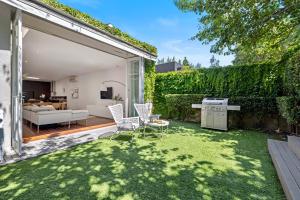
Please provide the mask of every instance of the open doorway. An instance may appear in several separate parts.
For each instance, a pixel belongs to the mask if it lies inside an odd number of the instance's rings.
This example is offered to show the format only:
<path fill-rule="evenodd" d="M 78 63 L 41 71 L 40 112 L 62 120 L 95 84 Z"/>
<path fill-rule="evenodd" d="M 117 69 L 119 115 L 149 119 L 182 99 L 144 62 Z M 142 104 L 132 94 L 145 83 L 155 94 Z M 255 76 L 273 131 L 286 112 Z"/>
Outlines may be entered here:
<path fill-rule="evenodd" d="M 127 90 L 127 59 L 66 39 L 37 30 L 27 27 L 22 27 L 23 39 L 23 71 L 22 75 L 23 79 L 22 89 L 23 111 L 23 142 L 28 142 L 41 139 L 75 133 L 87 130 L 97 129 L 114 124 L 107 106 L 115 104 L 122 103 L 126 108 Z M 137 87 L 133 87 L 130 91 Z"/>

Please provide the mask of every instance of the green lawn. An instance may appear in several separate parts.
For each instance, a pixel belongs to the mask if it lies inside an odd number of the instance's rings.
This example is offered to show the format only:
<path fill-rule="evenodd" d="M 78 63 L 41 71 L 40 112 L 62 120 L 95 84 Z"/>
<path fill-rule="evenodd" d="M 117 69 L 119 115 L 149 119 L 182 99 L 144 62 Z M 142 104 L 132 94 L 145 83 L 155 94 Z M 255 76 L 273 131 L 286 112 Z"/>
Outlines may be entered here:
<path fill-rule="evenodd" d="M 173 122 L 169 134 L 160 140 L 150 133 L 146 138 L 138 138 L 131 142 L 126 134 L 117 138 L 113 141 L 103 139 L 62 151 L 57 152 L 29 160 L 6 166 L 0 168 L 0 199 L 30 199 L 34 200 L 51 199 L 157 199 L 165 200 L 170 199 L 182 199 L 186 200 L 199 199 L 282 199 L 285 198 L 267 150 L 267 134 L 253 131 L 237 131 L 224 132 L 212 131 L 199 128 L 199 124 Z"/>

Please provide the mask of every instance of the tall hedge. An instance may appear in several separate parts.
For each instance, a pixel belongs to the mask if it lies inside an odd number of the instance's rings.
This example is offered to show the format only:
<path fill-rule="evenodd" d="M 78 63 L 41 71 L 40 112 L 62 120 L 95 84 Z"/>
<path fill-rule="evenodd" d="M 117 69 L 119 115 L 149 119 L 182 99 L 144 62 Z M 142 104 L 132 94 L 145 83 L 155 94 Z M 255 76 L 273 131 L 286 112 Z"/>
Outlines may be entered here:
<path fill-rule="evenodd" d="M 164 117 L 181 120 L 187 120 L 195 114 L 196 109 L 192 109 L 191 105 L 202 101 L 204 97 L 211 96 L 208 94 L 169 94 L 165 96 L 166 102 L 165 106 L 167 113 Z M 272 97 L 233 97 L 228 100 L 230 105 L 241 105 L 241 112 L 236 112 L 242 119 L 244 115 L 251 113 L 258 118 L 263 117 L 266 113 L 271 114 L 278 114 L 278 111 L 276 103 L 276 98 Z"/>
<path fill-rule="evenodd" d="M 297 98 L 300 98 L 300 46 L 294 49 L 293 49 L 285 55 L 283 60 L 280 63 L 285 66 L 284 81 L 284 86 L 286 90 L 285 93 L 286 95 L 293 96 Z"/>
<path fill-rule="evenodd" d="M 234 66 L 214 68 L 203 68 L 196 70 L 177 72 L 173 72 L 157 74 L 155 82 L 154 98 L 153 100 L 155 107 L 155 111 L 167 115 L 165 95 L 170 94 L 208 94 L 215 97 L 233 97 L 246 96 L 259 97 L 274 97 L 281 96 L 283 92 L 283 72 L 284 66 L 276 64 L 257 64 L 259 65 L 239 66 Z"/>
<path fill-rule="evenodd" d="M 277 102 L 280 114 L 284 117 L 294 130 L 296 133 L 300 133 L 298 127 L 300 123 L 300 46 L 299 46 L 289 51 L 286 55 L 284 55 L 282 60 L 280 64 L 285 66 L 284 71 L 284 76 L 283 80 L 284 86 L 284 94 L 288 96 L 278 97 Z"/>

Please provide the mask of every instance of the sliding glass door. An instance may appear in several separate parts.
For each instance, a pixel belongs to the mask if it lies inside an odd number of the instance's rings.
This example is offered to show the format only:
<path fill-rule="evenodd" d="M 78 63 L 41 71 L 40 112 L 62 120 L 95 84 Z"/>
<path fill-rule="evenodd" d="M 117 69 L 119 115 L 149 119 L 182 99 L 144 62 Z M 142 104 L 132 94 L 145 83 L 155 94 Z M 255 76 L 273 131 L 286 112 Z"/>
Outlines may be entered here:
<path fill-rule="evenodd" d="M 139 101 L 139 80 L 140 68 L 140 64 L 139 59 L 137 60 L 132 60 L 128 62 L 128 66 L 127 71 L 128 75 L 127 79 L 128 97 L 128 115 L 131 116 L 135 116 L 136 114 L 134 106 L 134 103 L 138 103 Z"/>
<path fill-rule="evenodd" d="M 12 116 L 12 126 L 11 124 L 12 129 L 11 134 L 12 132 L 11 140 L 13 149 L 15 150 L 17 154 L 21 155 L 22 135 L 22 14 L 20 10 L 17 10 L 14 17 L 12 25 L 13 29 L 12 34 L 12 57 L 11 86 L 11 90 L 12 100 L 11 104 Z"/>

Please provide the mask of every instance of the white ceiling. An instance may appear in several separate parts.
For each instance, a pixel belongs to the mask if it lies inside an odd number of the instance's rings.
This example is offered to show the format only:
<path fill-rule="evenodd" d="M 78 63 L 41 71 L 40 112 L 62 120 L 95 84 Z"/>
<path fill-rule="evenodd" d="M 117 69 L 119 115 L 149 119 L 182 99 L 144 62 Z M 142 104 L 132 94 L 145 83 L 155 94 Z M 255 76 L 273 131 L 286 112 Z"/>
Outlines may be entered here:
<path fill-rule="evenodd" d="M 125 59 L 101 51 L 64 39 L 28 28 L 23 28 L 23 74 L 27 76 L 40 78 L 40 80 L 49 81 L 61 80 L 62 79 L 71 76 L 89 73 L 109 68 L 123 66 L 125 62 Z"/>

